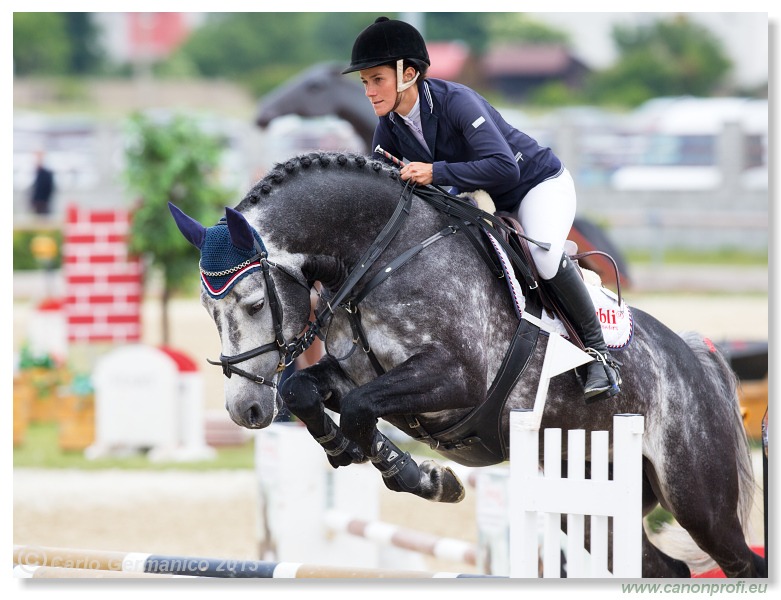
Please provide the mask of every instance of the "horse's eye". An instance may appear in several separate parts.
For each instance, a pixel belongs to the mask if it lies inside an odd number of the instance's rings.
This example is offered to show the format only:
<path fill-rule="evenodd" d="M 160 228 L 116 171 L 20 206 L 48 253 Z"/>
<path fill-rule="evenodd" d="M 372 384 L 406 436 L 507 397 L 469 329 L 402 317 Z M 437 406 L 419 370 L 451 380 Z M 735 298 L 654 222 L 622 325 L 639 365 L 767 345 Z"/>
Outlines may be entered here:
<path fill-rule="evenodd" d="M 250 307 L 248 313 L 249 311 L 250 316 L 254 316 L 257 313 L 262 310 L 265 304 L 265 298 L 264 298 Z"/>

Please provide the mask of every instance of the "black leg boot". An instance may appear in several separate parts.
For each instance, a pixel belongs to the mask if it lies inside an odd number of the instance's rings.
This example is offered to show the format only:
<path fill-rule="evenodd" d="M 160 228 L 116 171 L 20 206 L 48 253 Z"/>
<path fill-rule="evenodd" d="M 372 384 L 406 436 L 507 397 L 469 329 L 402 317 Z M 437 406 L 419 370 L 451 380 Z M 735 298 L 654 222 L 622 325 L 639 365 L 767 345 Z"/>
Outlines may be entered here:
<path fill-rule="evenodd" d="M 579 272 L 568 256 L 563 255 L 557 274 L 552 279 L 543 281 L 543 285 L 553 292 L 555 300 L 578 333 L 586 347 L 586 351 L 594 357 L 594 361 L 585 365 L 586 374 L 584 388 L 586 400 L 591 402 L 608 398 L 619 393 L 621 380 L 618 368 L 619 364 L 609 354 L 591 297 Z"/>

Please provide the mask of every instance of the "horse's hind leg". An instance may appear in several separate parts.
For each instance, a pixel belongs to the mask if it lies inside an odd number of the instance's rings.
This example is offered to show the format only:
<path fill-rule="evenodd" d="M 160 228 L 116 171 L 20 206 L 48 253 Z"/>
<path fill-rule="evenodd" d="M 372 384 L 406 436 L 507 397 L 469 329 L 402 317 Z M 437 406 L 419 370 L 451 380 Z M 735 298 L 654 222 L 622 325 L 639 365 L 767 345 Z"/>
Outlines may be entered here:
<path fill-rule="evenodd" d="M 669 556 L 651 542 L 644 527 L 642 534 L 642 554 L 643 558 L 642 569 L 642 577 L 647 578 L 688 578 L 692 576 L 687 563 Z M 657 494 L 658 486 L 658 478 L 652 464 L 647 458 L 643 458 L 642 511 L 644 518 L 660 505 Z"/>
<path fill-rule="evenodd" d="M 669 556 L 652 544 L 644 530 L 642 534 L 642 578 L 660 578 L 664 577 L 675 578 L 688 578 L 692 576 L 687 565 L 682 561 L 673 558 Z"/>
<path fill-rule="evenodd" d="M 722 521 L 711 523 L 696 530 L 688 529 L 693 538 L 720 566 L 726 577 L 737 578 L 767 577 L 767 569 L 766 562 L 751 550 L 746 543 L 743 531 L 737 517 L 731 517 Z"/>
<path fill-rule="evenodd" d="M 688 566 L 682 561 L 670 557 L 651 543 L 644 528 L 642 534 L 642 578 L 687 578 L 691 576 Z M 644 466 L 642 496 L 642 512 L 644 516 L 649 514 L 659 503 L 648 475 L 648 469 L 653 474 L 651 464 L 644 458 Z M 613 530 L 612 525 L 608 531 L 608 569 L 612 571 L 613 567 Z M 584 533 L 584 543 L 587 550 L 591 553 L 591 527 L 587 527 Z M 586 466 L 587 478 L 591 478 L 591 463 L 587 461 Z M 562 530 L 566 532 L 566 515 L 562 515 Z M 613 463 L 609 464 L 609 478 L 613 479 Z M 561 467 L 565 468 L 566 462 L 564 460 Z"/>
<path fill-rule="evenodd" d="M 714 461 L 701 456 L 694 458 L 695 451 L 691 451 L 684 462 L 679 462 L 673 474 L 668 473 L 664 488 L 663 504 L 701 549 L 717 563 L 727 577 L 749 578 L 766 576 L 767 572 L 765 561 L 751 551 L 746 541 L 744 531 L 738 516 L 739 483 L 734 463 L 730 465 L 728 460 Z M 706 478 L 694 467 L 710 464 L 710 470 Z M 705 448 L 704 452 L 711 456 L 720 456 L 716 448 Z"/>

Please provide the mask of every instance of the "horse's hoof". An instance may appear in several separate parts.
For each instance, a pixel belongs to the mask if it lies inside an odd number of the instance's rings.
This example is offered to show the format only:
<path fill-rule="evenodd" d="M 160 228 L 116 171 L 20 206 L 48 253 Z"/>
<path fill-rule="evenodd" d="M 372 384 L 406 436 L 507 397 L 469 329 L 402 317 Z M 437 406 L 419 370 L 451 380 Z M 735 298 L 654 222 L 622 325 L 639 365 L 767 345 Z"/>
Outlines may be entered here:
<path fill-rule="evenodd" d="M 449 503 L 457 503 L 464 499 L 465 495 L 465 490 L 463 485 L 458 477 L 453 470 L 448 467 L 443 467 L 435 462 L 430 460 L 426 460 L 420 465 L 421 475 L 421 483 L 423 484 L 424 479 L 428 479 L 427 484 L 420 487 L 428 488 L 429 492 L 425 497 L 431 501 Z"/>

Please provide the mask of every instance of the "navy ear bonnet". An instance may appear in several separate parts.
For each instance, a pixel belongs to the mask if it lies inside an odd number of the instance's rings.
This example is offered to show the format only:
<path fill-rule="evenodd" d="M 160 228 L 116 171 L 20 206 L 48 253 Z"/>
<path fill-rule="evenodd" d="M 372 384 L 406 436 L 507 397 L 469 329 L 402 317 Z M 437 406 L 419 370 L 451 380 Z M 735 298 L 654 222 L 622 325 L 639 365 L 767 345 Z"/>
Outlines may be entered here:
<path fill-rule="evenodd" d="M 261 266 L 261 254 L 267 255 L 267 251 L 257 231 L 253 228 L 242 214 L 226 206 L 226 215 L 214 226 L 207 228 L 169 202 L 169 209 L 179 230 L 187 240 L 201 251 L 200 268 L 202 284 L 207 292 L 215 299 L 223 298 L 238 281 Z"/>
<path fill-rule="evenodd" d="M 237 282 L 253 271 L 261 267 L 259 252 L 266 253 L 266 249 L 258 233 L 253 228 L 252 232 L 256 247 L 239 247 L 233 244 L 225 218 L 224 217 L 214 226 L 206 228 L 201 251 L 200 268 L 202 284 L 211 297 L 218 299 L 224 297 Z"/>

